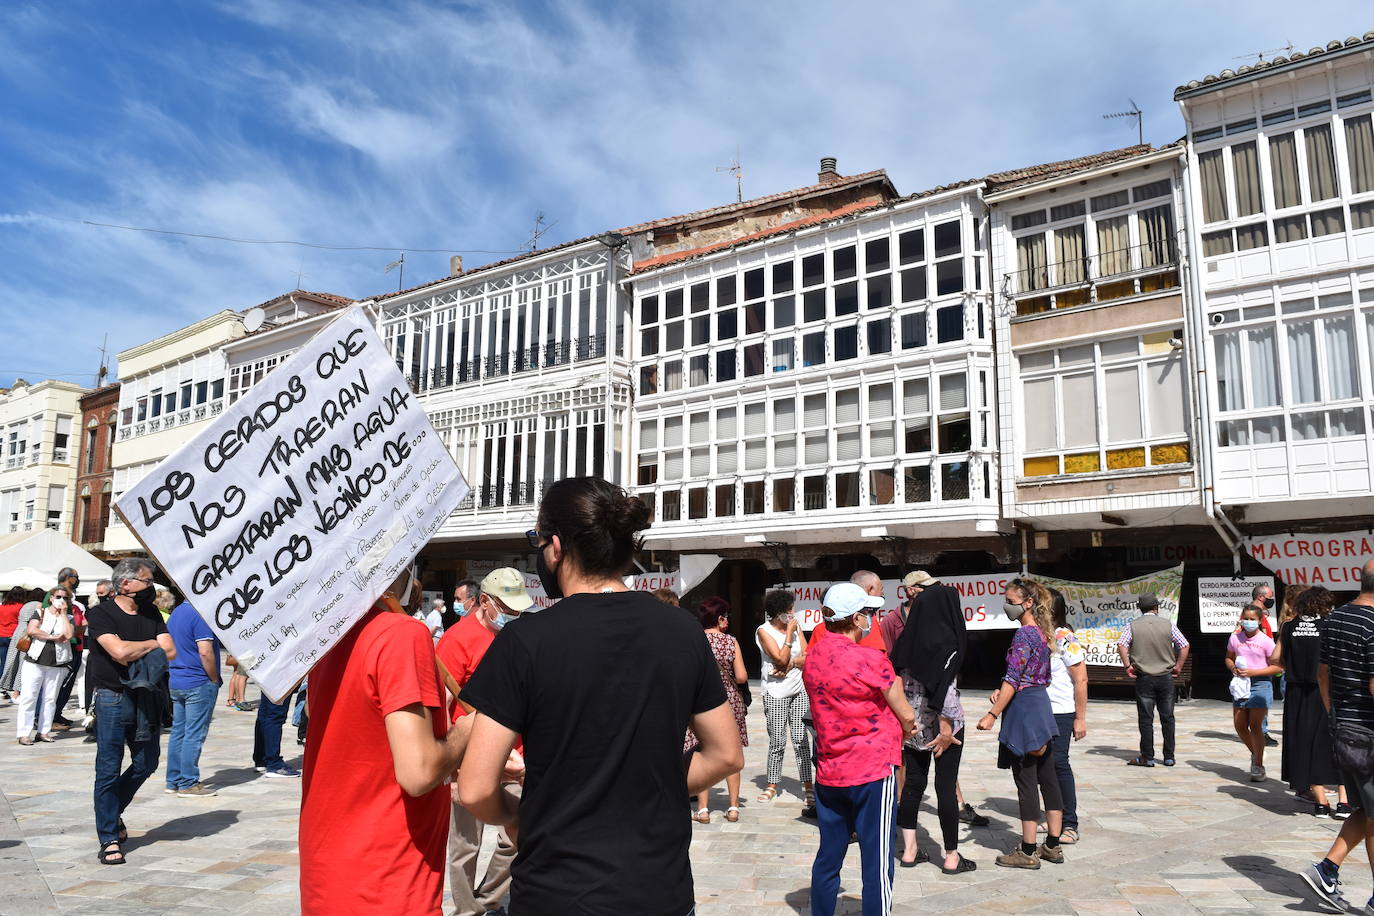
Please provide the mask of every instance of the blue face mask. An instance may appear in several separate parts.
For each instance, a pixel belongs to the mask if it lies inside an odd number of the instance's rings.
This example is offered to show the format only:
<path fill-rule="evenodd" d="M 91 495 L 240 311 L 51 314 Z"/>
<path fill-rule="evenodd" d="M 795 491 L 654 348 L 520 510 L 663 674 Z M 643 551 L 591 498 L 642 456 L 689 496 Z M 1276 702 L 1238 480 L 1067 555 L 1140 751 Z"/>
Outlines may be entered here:
<path fill-rule="evenodd" d="M 506 625 L 520 615 L 507 614 L 503 612 L 499 612 L 491 622 L 492 627 L 499 632 Z"/>
<path fill-rule="evenodd" d="M 1247 619 L 1242 619 L 1241 624 L 1244 631 L 1248 634 L 1253 634 L 1258 630 L 1260 625 L 1257 620 Z"/>

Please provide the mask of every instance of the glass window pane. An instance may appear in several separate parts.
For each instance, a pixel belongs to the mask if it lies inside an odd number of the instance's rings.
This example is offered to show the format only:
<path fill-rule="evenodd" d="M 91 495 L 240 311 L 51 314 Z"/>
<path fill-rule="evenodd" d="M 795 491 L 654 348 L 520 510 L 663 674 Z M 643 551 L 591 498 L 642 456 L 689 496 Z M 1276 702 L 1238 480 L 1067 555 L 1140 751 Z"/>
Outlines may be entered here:
<path fill-rule="evenodd" d="M 1316 403 L 1320 398 L 1315 321 L 1292 322 L 1287 326 L 1288 346 L 1288 367 L 1289 389 L 1295 404 Z M 1260 381 L 1256 368 L 1252 362 L 1251 372 L 1252 386 Z M 1257 402 L 1256 407 L 1269 406 Z"/>
<path fill-rule="evenodd" d="M 773 282 L 772 293 L 777 294 L 792 291 L 794 284 L 794 261 L 779 262 L 773 265 Z"/>
<path fill-rule="evenodd" d="M 796 430 L 796 411 L 794 398 L 778 399 L 773 402 L 774 431 L 779 432 L 791 432 Z"/>
<path fill-rule="evenodd" d="M 802 287 L 809 287 L 821 284 L 824 280 L 824 255 L 817 254 L 802 258 Z"/>
<path fill-rule="evenodd" d="M 822 331 L 804 335 L 802 343 L 802 357 L 803 367 L 808 367 L 824 365 L 825 361 L 825 336 Z"/>
<path fill-rule="evenodd" d="M 869 309 L 886 308 L 892 304 L 892 279 L 890 275 L 870 276 L 866 282 L 866 297 L 865 306 Z"/>
<path fill-rule="evenodd" d="M 1112 443 L 1133 441 L 1143 437 L 1143 428 L 1139 390 L 1139 374 L 1136 366 L 1109 369 L 1105 373 L 1105 403 L 1107 418 L 1107 442 Z"/>
<path fill-rule="evenodd" d="M 1026 451 L 1031 452 L 1055 448 L 1057 443 L 1057 423 L 1055 405 L 1055 382 L 1053 377 L 1024 382 L 1023 387 L 1023 425 Z"/>
<path fill-rule="evenodd" d="M 967 375 L 963 372 L 939 376 L 939 405 L 941 411 L 956 409 L 964 409 L 968 408 Z"/>
<path fill-rule="evenodd" d="M 845 283 L 834 287 L 834 312 L 837 316 L 857 313 L 859 306 L 858 283 Z"/>
<path fill-rule="evenodd" d="M 734 304 L 737 298 L 737 275 L 731 274 L 716 279 L 716 306 L 726 306 Z"/>
<path fill-rule="evenodd" d="M 1323 321 L 1325 338 L 1327 386 L 1328 400 L 1339 400 L 1358 396 L 1357 361 L 1351 318 L 1327 318 Z"/>
<path fill-rule="evenodd" d="M 867 342 L 868 354 L 873 355 L 887 353 L 892 350 L 891 333 L 891 320 L 885 318 L 880 320 L 868 322 L 866 327 L 867 333 Z"/>
<path fill-rule="evenodd" d="M 926 313 L 923 311 L 918 313 L 903 315 L 901 319 L 902 349 L 908 349 L 925 346 L 927 342 L 927 328 Z"/>
<path fill-rule="evenodd" d="M 934 227 L 934 257 L 938 259 L 960 253 L 961 249 L 960 230 L 960 222 L 956 220 L 940 224 Z"/>
<path fill-rule="evenodd" d="M 959 304 L 943 307 L 936 310 L 937 342 L 943 343 L 962 340 L 964 336 L 964 304 Z"/>
<path fill-rule="evenodd" d="M 737 370 L 736 351 L 732 349 L 716 352 L 716 382 L 723 382 L 735 380 Z"/>
<path fill-rule="evenodd" d="M 679 289 L 669 291 L 665 294 L 664 305 L 664 317 L 669 319 L 682 317 L 683 313 L 683 291 Z"/>
<path fill-rule="evenodd" d="M 764 346 L 761 342 L 744 347 L 744 377 L 754 377 L 765 374 L 765 363 Z"/>
<path fill-rule="evenodd" d="M 834 357 L 837 361 L 858 358 L 858 328 L 856 324 L 834 329 Z"/>
<path fill-rule="evenodd" d="M 898 238 L 899 244 L 899 263 L 904 265 L 923 261 L 925 257 L 924 250 L 924 229 L 915 229 L 900 234 Z"/>
<path fill-rule="evenodd" d="M 650 296 L 640 300 L 640 318 L 641 324 L 649 324 L 658 321 L 658 296 Z"/>
<path fill-rule="evenodd" d="M 1232 146 L 1232 169 L 1234 181 L 1237 216 L 1246 216 L 1263 211 L 1263 202 L 1258 160 L 1257 143 L 1250 142 Z"/>
<path fill-rule="evenodd" d="M 764 283 L 765 277 L 763 267 L 744 272 L 744 299 L 751 300 L 762 298 L 764 294 Z"/>
<path fill-rule="evenodd" d="M 1149 435 L 1155 437 L 1174 435 L 1181 436 L 1185 434 L 1187 405 L 1184 381 L 1185 366 L 1182 358 L 1172 358 L 1151 364 L 1147 368 Z"/>
<path fill-rule="evenodd" d="M 1238 331 L 1214 335 L 1214 342 L 1217 376 L 1218 409 L 1222 411 L 1244 409 L 1245 402 L 1240 337 Z"/>
<path fill-rule="evenodd" d="M 1096 445 L 1098 440 L 1096 426 L 1096 401 L 1093 376 L 1089 374 L 1064 376 L 1061 381 L 1062 409 L 1060 414 L 1064 417 L 1063 442 L 1066 447 L 1076 447 Z"/>
<path fill-rule="evenodd" d="M 793 368 L 794 350 L 794 341 L 791 337 L 772 341 L 772 371 L 777 372 L 787 371 Z"/>
<path fill-rule="evenodd" d="M 841 280 L 856 276 L 856 249 L 853 245 L 832 251 L 832 280 Z"/>
<path fill-rule="evenodd" d="M 962 257 L 936 263 L 936 271 L 937 295 L 948 295 L 960 292 L 964 290 L 963 261 Z"/>
<path fill-rule="evenodd" d="M 903 411 L 906 416 L 929 414 L 930 410 L 929 391 L 929 381 L 923 378 L 906 380 L 903 384 Z"/>
<path fill-rule="evenodd" d="M 1316 201 L 1338 197 L 1339 190 L 1330 124 L 1309 127 L 1304 130 L 1304 140 L 1307 152 L 1308 182 L 1311 200 Z"/>
<path fill-rule="evenodd" d="M 809 322 L 823 320 L 826 316 L 825 289 L 816 289 L 803 293 L 803 320 Z"/>
<path fill-rule="evenodd" d="M 925 299 L 927 295 L 927 269 L 923 266 L 901 271 L 901 290 L 903 302 L 912 302 Z"/>
<path fill-rule="evenodd" d="M 795 304 L 793 296 L 784 296 L 773 301 L 773 329 L 780 329 L 792 327 L 795 321 Z"/>
<path fill-rule="evenodd" d="M 887 269 L 890 263 L 890 237 L 884 237 L 870 240 L 865 243 L 865 265 L 867 274 Z"/>

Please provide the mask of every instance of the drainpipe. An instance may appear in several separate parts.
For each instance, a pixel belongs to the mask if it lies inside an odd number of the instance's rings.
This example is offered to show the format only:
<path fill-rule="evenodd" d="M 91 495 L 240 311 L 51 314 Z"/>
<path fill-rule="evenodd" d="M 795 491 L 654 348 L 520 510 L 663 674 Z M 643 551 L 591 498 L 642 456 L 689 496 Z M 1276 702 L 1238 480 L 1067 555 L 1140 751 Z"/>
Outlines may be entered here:
<path fill-rule="evenodd" d="M 1185 359 L 1191 361 L 1194 384 L 1194 431 L 1195 455 L 1202 505 L 1206 519 L 1232 554 L 1233 574 L 1240 575 L 1241 534 L 1225 515 L 1215 499 L 1211 446 L 1214 440 L 1211 421 L 1211 391 L 1207 369 L 1208 341 L 1205 318 L 1205 300 L 1202 294 L 1200 278 L 1194 269 L 1190 255 L 1197 247 L 1193 244 L 1195 223 L 1194 200 L 1189 188 L 1191 181 L 1191 145 L 1185 151 L 1180 181 L 1186 225 L 1179 253 L 1180 268 L 1184 275 L 1184 288 L 1192 302 L 1184 307 L 1186 334 L 1193 339 L 1185 343 Z"/>

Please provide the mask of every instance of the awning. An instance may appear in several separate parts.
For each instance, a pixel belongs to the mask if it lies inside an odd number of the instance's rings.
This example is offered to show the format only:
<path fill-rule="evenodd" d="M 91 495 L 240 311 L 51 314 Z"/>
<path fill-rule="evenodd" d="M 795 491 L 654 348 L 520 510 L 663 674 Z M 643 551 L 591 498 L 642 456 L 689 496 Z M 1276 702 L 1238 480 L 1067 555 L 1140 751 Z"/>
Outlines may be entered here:
<path fill-rule="evenodd" d="M 82 581 L 79 594 L 93 593 L 95 581 L 111 576 L 112 568 L 57 532 L 50 529 L 13 534 L 0 537 L 0 588 L 19 586 L 30 588 L 52 588 L 56 583 L 56 575 L 64 566 L 76 569 Z"/>

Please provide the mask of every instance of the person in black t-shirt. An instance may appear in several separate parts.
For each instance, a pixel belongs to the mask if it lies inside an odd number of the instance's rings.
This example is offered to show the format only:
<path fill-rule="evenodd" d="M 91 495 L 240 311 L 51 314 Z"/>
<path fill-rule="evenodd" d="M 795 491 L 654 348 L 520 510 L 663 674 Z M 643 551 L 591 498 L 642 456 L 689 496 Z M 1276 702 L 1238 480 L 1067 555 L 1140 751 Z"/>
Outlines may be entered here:
<path fill-rule="evenodd" d="M 1318 684 L 1321 636 L 1328 615 L 1335 603 L 1334 595 L 1320 585 L 1305 590 L 1295 603 L 1295 614 L 1281 625 L 1279 658 L 1285 672 L 1284 723 L 1285 739 L 1282 746 L 1282 777 L 1294 792 L 1310 792 L 1314 799 L 1314 815 L 1320 818 L 1347 818 L 1351 812 L 1345 787 L 1340 785 L 1336 811 L 1329 805 L 1325 786 L 1341 782 L 1333 758 L 1328 713 L 1322 704 Z"/>
<path fill-rule="evenodd" d="M 151 734 L 140 734 L 134 701 L 124 683 L 129 676 L 129 666 L 155 652 L 164 652 L 167 660 L 175 659 L 176 649 L 155 602 L 155 564 L 147 558 L 129 558 L 116 565 L 112 578 L 115 594 L 87 611 L 88 670 L 96 712 L 96 743 L 94 797 L 96 824 L 100 845 L 98 857 L 103 864 L 122 864 L 126 861 L 120 847 L 128 835 L 121 816 L 137 791 L 158 766 L 160 721 L 151 724 Z M 120 773 L 126 745 L 130 753 L 130 765 Z"/>
<path fill-rule="evenodd" d="M 524 614 L 501 630 L 464 689 L 461 699 L 477 711 L 457 783 L 462 803 L 483 822 L 518 827 L 510 909 L 525 916 L 630 913 L 640 916 L 684 916 L 694 908 L 688 794 L 702 791 L 744 766 L 739 736 L 715 661 L 700 627 L 691 617 L 643 593 L 628 591 L 622 581 L 650 515 L 642 500 L 599 478 L 571 478 L 554 483 L 541 502 L 537 529 L 528 532 L 546 594 L 561 601 L 537 614 Z M 526 772 L 522 798 L 502 788 L 502 771 L 517 740 L 523 738 Z M 680 748 L 688 725 L 702 744 L 685 773 Z"/>
<path fill-rule="evenodd" d="M 1321 698 L 1337 728 L 1344 726 L 1374 732 L 1374 559 L 1362 567 L 1361 593 L 1351 602 L 1331 612 L 1321 632 L 1321 651 L 1317 677 Z M 1325 858 L 1305 869 L 1300 875 L 1323 901 L 1342 910 L 1349 908 L 1341 892 L 1338 870 L 1349 853 L 1364 841 L 1372 870 L 1374 866 L 1374 774 L 1342 770 L 1341 777 L 1355 811 L 1345 822 Z"/>

